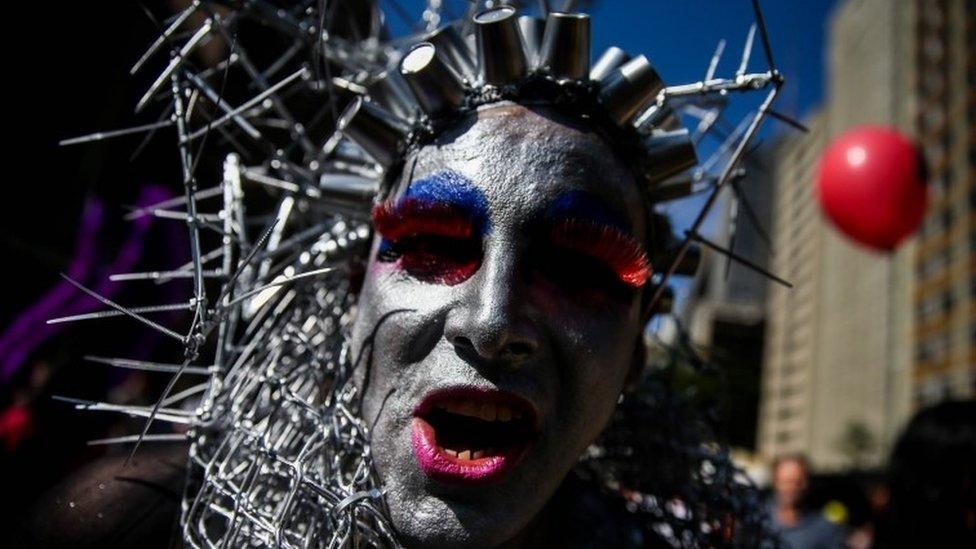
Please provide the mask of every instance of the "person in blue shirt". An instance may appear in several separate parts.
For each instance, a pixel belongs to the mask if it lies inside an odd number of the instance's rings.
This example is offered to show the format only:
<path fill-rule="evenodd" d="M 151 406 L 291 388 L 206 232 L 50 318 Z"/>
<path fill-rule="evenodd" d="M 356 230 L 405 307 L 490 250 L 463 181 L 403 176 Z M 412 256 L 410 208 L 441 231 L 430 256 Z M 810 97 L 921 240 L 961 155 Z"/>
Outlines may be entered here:
<path fill-rule="evenodd" d="M 809 464 L 803 455 L 790 455 L 778 458 L 774 461 L 771 472 L 774 494 L 770 500 L 767 509 L 773 529 L 778 533 L 785 549 L 832 549 L 845 547 L 845 533 L 842 527 L 829 521 L 819 513 L 812 511 L 804 506 L 809 484 Z"/>

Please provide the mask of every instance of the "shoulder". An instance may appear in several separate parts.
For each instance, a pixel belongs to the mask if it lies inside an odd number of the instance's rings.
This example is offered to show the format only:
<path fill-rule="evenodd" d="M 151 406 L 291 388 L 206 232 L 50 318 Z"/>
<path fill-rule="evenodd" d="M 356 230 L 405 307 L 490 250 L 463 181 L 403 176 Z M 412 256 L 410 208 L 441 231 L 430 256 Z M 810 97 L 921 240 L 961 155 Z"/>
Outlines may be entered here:
<path fill-rule="evenodd" d="M 167 447 L 143 448 L 129 464 L 123 468 L 124 456 L 102 458 L 79 470 L 43 496 L 33 508 L 28 510 L 18 526 L 17 545 L 33 547 L 101 547 L 140 546 L 144 548 L 170 546 L 176 529 L 187 460 L 187 448 L 182 444 Z"/>

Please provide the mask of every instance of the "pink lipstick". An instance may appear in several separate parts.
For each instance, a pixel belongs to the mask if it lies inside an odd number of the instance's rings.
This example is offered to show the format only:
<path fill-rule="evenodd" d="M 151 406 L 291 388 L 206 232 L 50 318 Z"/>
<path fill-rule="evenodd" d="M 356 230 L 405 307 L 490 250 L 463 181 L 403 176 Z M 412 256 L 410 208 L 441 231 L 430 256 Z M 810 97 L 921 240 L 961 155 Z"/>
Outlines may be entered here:
<path fill-rule="evenodd" d="M 500 479 L 518 463 L 534 438 L 536 413 L 532 405 L 522 398 L 507 392 L 466 387 L 457 387 L 430 393 L 415 410 L 412 426 L 412 445 L 419 466 L 428 477 L 441 482 L 457 484 L 477 484 L 494 482 Z"/>

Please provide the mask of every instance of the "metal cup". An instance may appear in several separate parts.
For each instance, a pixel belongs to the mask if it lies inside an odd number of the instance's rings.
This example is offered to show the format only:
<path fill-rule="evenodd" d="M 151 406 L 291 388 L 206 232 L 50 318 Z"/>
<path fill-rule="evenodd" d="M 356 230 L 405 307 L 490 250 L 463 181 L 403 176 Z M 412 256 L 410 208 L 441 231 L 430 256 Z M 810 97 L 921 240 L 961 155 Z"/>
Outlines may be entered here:
<path fill-rule="evenodd" d="M 552 76 L 561 79 L 583 80 L 587 78 L 590 68 L 590 19 L 588 15 L 576 13 L 550 12 L 547 18 L 542 44 L 538 58 L 538 67 L 549 72 Z"/>
<path fill-rule="evenodd" d="M 427 114 L 436 114 L 446 110 L 459 108 L 464 99 L 464 91 L 458 75 L 444 62 L 443 58 L 437 55 L 436 47 L 427 41 L 414 46 L 401 60 L 400 71 L 420 106 Z"/>
<path fill-rule="evenodd" d="M 658 93 L 663 87 L 663 82 L 648 60 L 643 54 L 624 64 L 612 72 L 600 82 L 600 99 L 610 115 L 618 124 L 625 125 L 645 106 L 656 97 Z"/>
<path fill-rule="evenodd" d="M 643 175 L 650 183 L 655 184 L 665 180 L 685 170 L 694 166 L 698 163 L 697 154 L 687 129 L 681 129 L 673 131 L 655 131 L 651 134 L 642 138 L 643 155 L 640 162 Z"/>
<path fill-rule="evenodd" d="M 604 52 L 592 67 L 590 74 L 590 79 L 596 81 L 601 81 L 608 76 L 615 70 L 631 59 L 629 54 L 623 50 L 615 46 L 611 46 Z"/>
<path fill-rule="evenodd" d="M 319 191 L 323 199 L 330 202 L 337 202 L 347 205 L 357 205 L 364 206 L 367 210 L 371 206 L 376 195 L 379 191 L 379 182 L 373 178 L 343 173 L 323 173 L 319 179 Z"/>
<path fill-rule="evenodd" d="M 525 47 L 529 67 L 533 68 L 538 66 L 538 56 L 541 48 L 546 25 L 546 21 L 540 18 L 529 16 L 519 16 L 518 23 Z"/>
<path fill-rule="evenodd" d="M 371 101 L 398 117 L 405 120 L 411 120 L 415 118 L 417 105 L 404 80 L 396 70 L 387 70 L 380 74 L 366 86 L 367 93 Z"/>
<path fill-rule="evenodd" d="M 451 24 L 434 31 L 425 37 L 425 41 L 434 45 L 437 53 L 457 74 L 472 82 L 478 72 L 473 59 L 472 51 L 461 35 L 456 26 Z"/>
<path fill-rule="evenodd" d="M 656 130 L 674 131 L 682 127 L 680 120 L 669 105 L 661 105 L 653 104 L 637 117 L 636 117 L 634 125 L 640 135 L 650 135 Z"/>
<path fill-rule="evenodd" d="M 402 122 L 393 115 L 374 104 L 366 101 L 361 97 L 357 97 L 347 107 L 339 118 L 336 129 L 361 147 L 385 169 L 393 165 L 398 158 L 400 145 L 406 136 L 408 130 Z"/>
<path fill-rule="evenodd" d="M 477 45 L 481 79 L 486 84 L 499 86 L 512 83 L 526 76 L 528 68 L 524 43 L 517 23 L 516 10 L 510 6 L 502 6 L 481 12 L 473 18 L 477 34 Z"/>

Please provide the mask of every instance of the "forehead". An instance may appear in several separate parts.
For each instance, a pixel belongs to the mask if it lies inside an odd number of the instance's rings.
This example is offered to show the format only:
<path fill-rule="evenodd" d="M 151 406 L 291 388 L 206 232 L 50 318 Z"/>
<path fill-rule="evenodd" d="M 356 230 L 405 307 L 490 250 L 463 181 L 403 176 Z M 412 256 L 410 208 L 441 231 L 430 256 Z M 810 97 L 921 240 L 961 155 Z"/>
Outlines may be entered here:
<path fill-rule="evenodd" d="M 485 194 L 493 219 L 525 219 L 567 193 L 580 191 L 630 224 L 636 235 L 644 231 L 644 206 L 632 175 L 603 139 L 584 125 L 549 110 L 505 103 L 480 109 L 443 135 L 434 143 L 423 147 L 407 163 L 403 182 L 416 181 L 432 174 L 448 171 L 462 175 Z"/>

